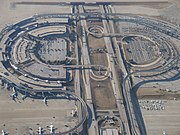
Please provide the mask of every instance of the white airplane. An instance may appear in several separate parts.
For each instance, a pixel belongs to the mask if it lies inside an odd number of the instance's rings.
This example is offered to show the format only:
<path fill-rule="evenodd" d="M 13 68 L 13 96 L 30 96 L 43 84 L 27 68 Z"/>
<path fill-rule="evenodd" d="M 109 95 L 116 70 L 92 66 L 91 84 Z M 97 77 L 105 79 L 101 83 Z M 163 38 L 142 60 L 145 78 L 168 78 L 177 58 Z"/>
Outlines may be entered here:
<path fill-rule="evenodd" d="M 17 36 L 18 36 L 24 33 L 26 31 L 22 31 L 18 33 Z"/>
<path fill-rule="evenodd" d="M 11 95 L 12 98 L 16 98 L 17 96 L 17 92 L 15 88 L 16 87 L 12 87 L 13 93 Z"/>
<path fill-rule="evenodd" d="M 44 97 L 43 101 L 47 106 L 47 97 Z"/>
<path fill-rule="evenodd" d="M 17 92 L 15 88 L 16 87 L 12 87 L 13 92 L 17 94 Z"/>
<path fill-rule="evenodd" d="M 50 132 L 50 134 L 54 134 L 55 130 L 57 130 L 57 127 L 56 129 L 52 123 L 51 122 L 50 126 L 47 126 Z"/>
<path fill-rule="evenodd" d="M 18 67 L 14 66 L 16 65 L 11 64 L 12 67 L 16 70 L 18 70 Z"/>
<path fill-rule="evenodd" d="M 13 99 L 11 100 L 15 100 L 17 97 L 17 93 L 13 93 L 9 96 Z"/>
<path fill-rule="evenodd" d="M 167 134 L 163 129 L 163 135 L 167 135 Z"/>
<path fill-rule="evenodd" d="M 2 129 L 2 134 L 0 135 L 8 135 L 8 133 L 7 133 L 3 130 Z"/>
<path fill-rule="evenodd" d="M 54 133 L 54 127 L 52 123 L 50 126 L 50 134 Z"/>
<path fill-rule="evenodd" d="M 38 129 L 38 134 L 41 135 L 42 135 L 43 130 L 40 126 Z"/>

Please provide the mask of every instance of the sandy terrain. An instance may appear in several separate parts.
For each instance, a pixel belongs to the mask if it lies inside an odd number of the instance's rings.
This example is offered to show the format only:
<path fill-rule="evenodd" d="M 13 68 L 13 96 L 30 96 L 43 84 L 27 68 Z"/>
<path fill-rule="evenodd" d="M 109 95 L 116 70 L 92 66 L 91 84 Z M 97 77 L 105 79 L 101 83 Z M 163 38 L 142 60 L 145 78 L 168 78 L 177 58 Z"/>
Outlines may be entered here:
<path fill-rule="evenodd" d="M 61 7 L 57 5 L 58 6 L 50 6 L 42 5 L 44 6 L 38 5 L 20 5 L 14 7 L 13 8 L 12 3 L 16 1 L 17 3 L 17 0 L 11 0 L 7 1 L 5 0 L 1 0 L 0 5 L 1 12 L 0 15 L 0 29 L 1 29 L 6 26 L 4 25 L 11 24 L 21 21 L 21 20 L 29 17 L 36 14 L 53 13 L 61 13 L 65 12 L 68 13 L 70 12 L 70 8 L 68 6 L 62 7 L 61 5 Z"/>
<path fill-rule="evenodd" d="M 92 91 L 93 101 L 96 109 L 97 109 L 104 110 L 102 109 L 108 110 L 117 108 L 114 95 L 113 92 L 112 87 L 109 81 L 110 80 L 106 80 L 102 82 L 99 82 L 91 81 L 91 85 Z"/>

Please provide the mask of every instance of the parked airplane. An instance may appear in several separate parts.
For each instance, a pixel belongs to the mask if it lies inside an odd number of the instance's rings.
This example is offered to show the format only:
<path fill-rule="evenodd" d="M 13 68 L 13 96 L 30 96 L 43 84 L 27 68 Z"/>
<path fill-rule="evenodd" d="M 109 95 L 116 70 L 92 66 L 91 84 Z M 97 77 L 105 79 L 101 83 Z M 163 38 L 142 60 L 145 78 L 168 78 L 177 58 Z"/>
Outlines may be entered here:
<path fill-rule="evenodd" d="M 52 123 L 50 126 L 50 134 L 54 133 L 54 127 Z"/>
<path fill-rule="evenodd" d="M 49 128 L 50 132 L 50 134 L 53 134 L 55 130 L 57 130 L 57 128 L 55 128 L 53 124 L 51 122 L 50 126 L 46 126 Z"/>
<path fill-rule="evenodd" d="M 12 87 L 13 93 L 9 96 L 13 99 L 11 100 L 15 100 L 16 97 L 17 99 L 18 94 L 14 86 L 13 89 Z"/>
<path fill-rule="evenodd" d="M 8 135 L 8 133 L 3 130 L 2 129 L 2 134 L 0 135 Z"/>
<path fill-rule="evenodd" d="M 13 93 L 9 96 L 13 99 L 11 100 L 15 100 L 16 97 L 17 99 L 17 93 Z"/>
<path fill-rule="evenodd" d="M 46 106 L 47 104 L 47 97 L 44 97 L 43 101 L 45 104 Z"/>
<path fill-rule="evenodd" d="M 17 92 L 15 88 L 16 87 L 12 87 L 13 92 L 16 93 Z"/>
<path fill-rule="evenodd" d="M 39 135 L 42 135 L 43 133 L 43 129 L 40 127 L 39 127 L 37 132 L 38 132 Z"/>
<path fill-rule="evenodd" d="M 163 129 L 163 135 L 167 135 L 167 134 Z"/>

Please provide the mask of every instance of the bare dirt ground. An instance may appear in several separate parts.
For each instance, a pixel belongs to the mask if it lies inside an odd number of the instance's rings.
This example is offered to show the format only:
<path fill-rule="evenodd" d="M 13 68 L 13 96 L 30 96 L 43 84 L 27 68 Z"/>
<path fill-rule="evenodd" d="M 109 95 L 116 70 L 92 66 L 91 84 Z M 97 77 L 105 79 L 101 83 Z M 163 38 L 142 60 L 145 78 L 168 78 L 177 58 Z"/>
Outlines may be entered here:
<path fill-rule="evenodd" d="M 90 58 L 91 64 L 96 65 L 105 65 L 103 66 L 108 67 L 108 60 L 106 52 L 101 53 L 99 52 L 94 51 L 93 53 L 90 53 Z M 90 35 L 88 37 L 89 44 L 89 48 L 97 50 L 98 49 L 105 49 L 106 47 L 105 48 L 105 43 L 103 38 L 96 38 Z M 98 71 L 93 70 L 94 74 L 99 75 L 98 72 Z M 105 72 L 101 71 L 102 74 Z"/>
<path fill-rule="evenodd" d="M 107 57 L 105 53 L 95 53 L 91 55 L 91 60 L 92 64 L 94 64 L 108 66 L 108 62 Z M 97 39 L 99 38 L 95 38 L 91 36 L 88 37 L 89 43 L 89 47 L 93 49 L 101 49 L 106 48 L 105 45 L 104 39 L 103 38 Z"/>
<path fill-rule="evenodd" d="M 102 110 L 105 109 L 105 110 L 108 109 L 114 109 L 118 108 L 116 106 L 115 98 L 113 93 L 111 84 L 110 83 L 109 79 L 107 80 L 106 80 L 102 82 L 96 82 L 92 80 L 91 82 L 92 90 L 93 101 L 95 105 L 95 108 L 98 109 Z"/>
<path fill-rule="evenodd" d="M 172 4 L 169 2 L 165 3 L 157 3 L 145 5 L 141 5 L 144 7 L 156 9 L 162 9 L 167 7 Z"/>
<path fill-rule="evenodd" d="M 64 13 L 62 12 L 69 13 L 70 11 L 70 7 L 68 6 L 60 6 L 56 5 L 52 6 L 44 5 L 18 5 L 14 6 L 13 3 L 15 2 L 22 1 L 20 0 L 1 0 L 0 5 L 0 24 L 0 29 L 4 28 L 7 24 L 13 24 L 20 21 L 24 19 L 32 16 L 36 14 L 59 13 Z M 27 1 L 31 1 L 29 0 L 24 0 Z M 41 1 L 43 0 L 38 0 Z"/>
<path fill-rule="evenodd" d="M 146 88 L 139 88 L 137 92 L 137 95 L 138 99 L 168 99 L 166 100 L 180 99 L 180 94 L 175 92 L 171 92 L 171 91 L 169 92 L 165 90 L 164 90 L 157 88 L 150 87 Z"/>
<path fill-rule="evenodd" d="M 109 79 L 107 79 L 103 81 L 95 81 L 91 79 L 91 83 L 92 93 L 93 101 L 96 109 L 103 110 L 103 109 L 107 110 L 109 109 L 113 109 L 117 108 L 116 105 L 116 103 L 112 88 L 111 84 Z M 107 67 L 108 67 L 108 63 L 107 56 L 105 52 L 103 53 L 97 53 L 95 52 L 90 55 L 91 64 L 103 65 Z M 90 35 L 88 37 L 89 44 L 89 48 L 97 50 L 98 49 L 105 49 L 105 43 L 103 38 L 96 38 Z M 93 72 L 97 75 L 99 74 L 95 71 Z M 97 24 L 100 25 L 102 24 Z"/>

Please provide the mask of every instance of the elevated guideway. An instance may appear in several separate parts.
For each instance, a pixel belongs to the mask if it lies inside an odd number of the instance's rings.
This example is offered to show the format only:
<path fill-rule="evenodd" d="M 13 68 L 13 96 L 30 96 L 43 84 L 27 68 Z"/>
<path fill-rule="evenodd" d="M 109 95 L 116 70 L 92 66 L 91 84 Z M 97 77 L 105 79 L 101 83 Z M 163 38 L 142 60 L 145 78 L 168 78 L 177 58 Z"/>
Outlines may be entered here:
<path fill-rule="evenodd" d="M 95 112 L 94 107 L 92 101 L 92 96 L 90 84 L 90 71 L 88 70 L 84 70 L 82 74 L 83 74 L 83 79 L 85 87 L 86 95 L 86 102 L 90 110 L 92 115 L 91 118 L 92 121 L 88 130 L 89 134 L 90 135 L 99 135 L 98 126 L 98 124 L 95 117 Z M 80 16 L 81 20 L 82 32 L 83 37 L 82 35 L 82 64 L 85 65 L 90 65 L 90 61 L 88 53 L 88 48 L 86 38 L 86 30 L 85 28 L 87 27 L 86 20 L 82 18 L 84 18 L 84 16 Z M 81 4 L 79 7 L 79 11 L 80 13 L 84 13 L 83 7 Z"/>
<path fill-rule="evenodd" d="M 130 134 L 128 123 L 128 121 L 125 112 L 123 103 L 123 99 L 122 92 L 120 90 L 120 82 L 118 82 L 117 72 L 115 66 L 115 60 L 114 62 L 115 54 L 113 48 L 113 44 L 117 45 L 116 44 L 116 40 L 115 38 L 111 38 L 111 36 L 107 37 L 104 37 L 105 43 L 106 43 L 106 47 L 108 51 L 109 56 L 108 58 L 110 62 L 110 69 L 112 73 L 112 76 L 111 83 L 113 87 L 113 91 L 116 99 L 117 107 L 118 105 L 118 110 L 120 114 L 120 118 L 123 122 L 124 126 L 124 132 L 126 132 L 126 134 Z M 115 33 L 113 27 L 113 22 L 111 22 L 111 18 L 110 17 L 110 21 L 109 18 L 106 20 L 102 20 L 104 29 L 104 34 L 105 32 L 108 36 L 109 33 Z M 102 14 L 108 12 L 106 8 L 106 6 L 100 5 L 100 9 Z M 101 16 L 104 17 L 106 16 Z M 119 33 L 118 35 L 120 35 Z"/>

